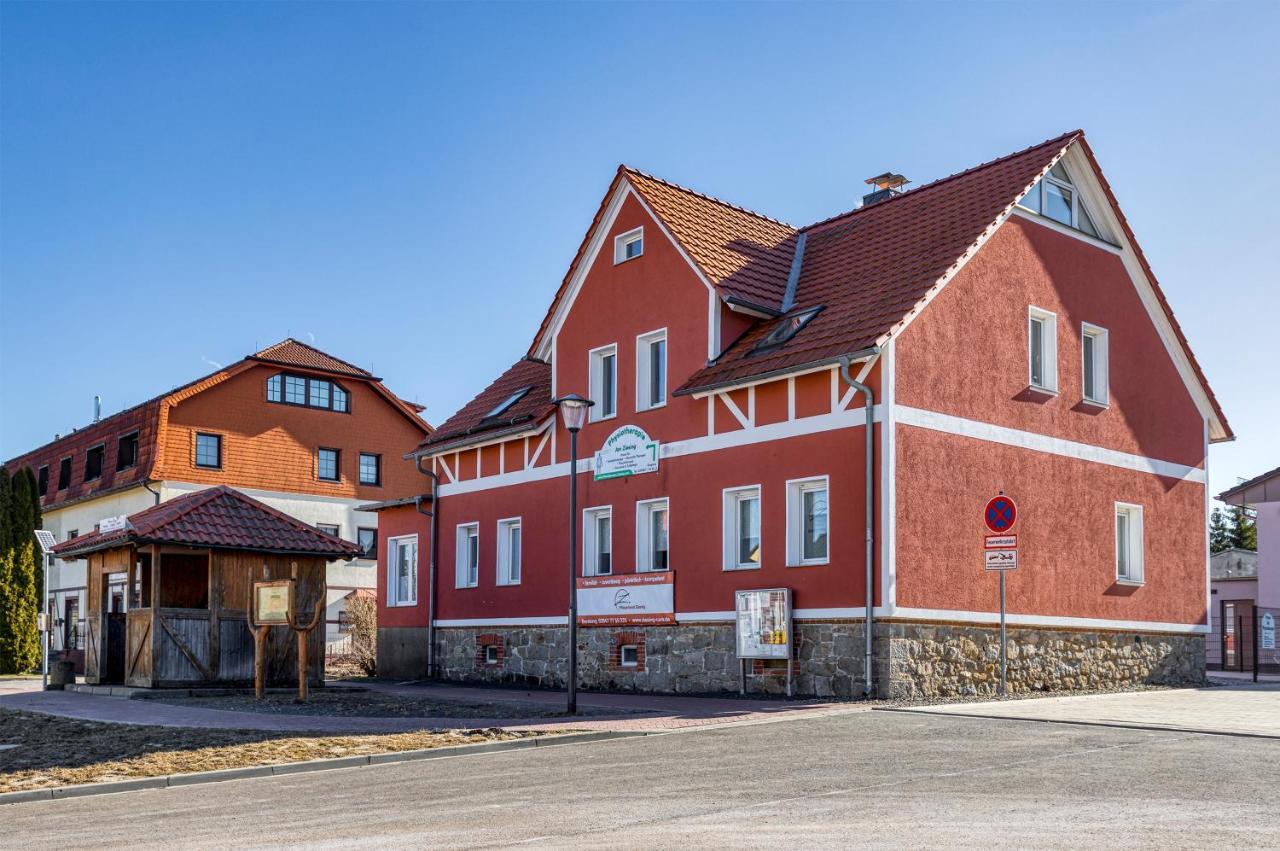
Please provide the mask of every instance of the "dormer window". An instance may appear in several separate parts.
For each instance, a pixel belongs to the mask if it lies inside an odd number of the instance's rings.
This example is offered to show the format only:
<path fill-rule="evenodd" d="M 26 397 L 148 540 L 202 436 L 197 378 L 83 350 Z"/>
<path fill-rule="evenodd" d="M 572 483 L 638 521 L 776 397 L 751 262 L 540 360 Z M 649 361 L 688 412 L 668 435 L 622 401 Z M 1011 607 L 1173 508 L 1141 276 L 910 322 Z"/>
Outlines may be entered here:
<path fill-rule="evenodd" d="M 615 237 L 614 250 L 614 259 L 615 265 L 641 256 L 644 250 L 643 235 L 643 228 L 639 227 Z"/>
<path fill-rule="evenodd" d="M 483 420 L 491 420 L 500 417 L 516 404 L 519 401 L 532 389 L 532 386 L 526 386 L 517 390 L 505 398 L 486 415 Z"/>
<path fill-rule="evenodd" d="M 1020 206 L 1083 232 L 1096 238 L 1102 238 L 1063 163 L 1059 161 L 1050 170 L 1019 202 Z"/>
<path fill-rule="evenodd" d="M 790 340 L 823 309 L 820 305 L 783 318 L 778 321 L 768 335 L 759 341 L 753 349 L 753 352 L 769 351 L 782 345 Z"/>
<path fill-rule="evenodd" d="M 268 402 L 310 407 L 346 413 L 350 410 L 348 392 L 337 384 L 329 380 L 283 373 L 279 373 L 268 378 L 266 384 L 266 398 Z"/>

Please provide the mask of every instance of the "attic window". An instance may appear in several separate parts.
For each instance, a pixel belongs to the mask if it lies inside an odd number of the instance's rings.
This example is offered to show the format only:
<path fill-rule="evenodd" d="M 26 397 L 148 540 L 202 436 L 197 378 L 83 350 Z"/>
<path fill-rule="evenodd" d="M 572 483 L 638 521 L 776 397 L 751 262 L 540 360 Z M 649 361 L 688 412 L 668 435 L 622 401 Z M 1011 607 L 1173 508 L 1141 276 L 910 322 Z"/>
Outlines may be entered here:
<path fill-rule="evenodd" d="M 485 415 L 484 420 L 490 420 L 499 417 L 505 413 L 528 393 L 532 388 L 532 386 L 525 386 L 512 393 Z"/>
<path fill-rule="evenodd" d="M 819 306 L 785 317 L 778 321 L 768 335 L 759 341 L 751 351 L 755 352 L 763 352 L 779 347 L 795 337 L 824 307 Z"/>
<path fill-rule="evenodd" d="M 614 252 L 614 265 L 639 257 L 643 254 L 643 226 L 619 235 L 615 237 Z"/>
<path fill-rule="evenodd" d="M 86 455 L 86 460 L 84 478 L 86 482 L 95 480 L 101 477 L 105 452 L 105 446 L 100 444 L 89 449 Z"/>
<path fill-rule="evenodd" d="M 1025 208 L 1099 239 L 1103 238 L 1100 234 L 1063 163 L 1059 161 L 1050 170 L 1018 203 Z"/>

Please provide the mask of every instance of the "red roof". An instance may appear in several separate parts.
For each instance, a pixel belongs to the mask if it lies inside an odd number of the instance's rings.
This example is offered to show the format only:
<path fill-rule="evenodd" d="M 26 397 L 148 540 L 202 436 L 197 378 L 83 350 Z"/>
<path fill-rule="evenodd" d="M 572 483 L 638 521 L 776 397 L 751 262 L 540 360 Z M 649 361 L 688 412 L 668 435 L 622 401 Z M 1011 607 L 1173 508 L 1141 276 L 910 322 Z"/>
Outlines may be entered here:
<path fill-rule="evenodd" d="M 358 546 L 320 531 L 229 487 L 217 486 L 170 500 L 130 516 L 124 529 L 107 533 L 91 532 L 57 545 L 52 551 L 63 559 L 81 558 L 87 553 L 132 544 L 171 544 L 204 548 L 244 550 L 282 554 L 353 558 L 361 552 Z"/>
<path fill-rule="evenodd" d="M 480 394 L 442 424 L 418 447 L 418 451 L 429 450 L 433 453 L 507 433 L 524 430 L 541 421 L 554 410 L 551 394 L 551 368 L 545 362 L 526 357 L 517 362 Z M 515 402 L 496 416 L 489 416 L 499 405 L 520 391 L 525 391 Z"/>
<path fill-rule="evenodd" d="M 250 359 L 279 365 L 290 366 L 376 380 L 369 371 L 360 368 L 292 338 L 287 338 L 252 355 Z"/>

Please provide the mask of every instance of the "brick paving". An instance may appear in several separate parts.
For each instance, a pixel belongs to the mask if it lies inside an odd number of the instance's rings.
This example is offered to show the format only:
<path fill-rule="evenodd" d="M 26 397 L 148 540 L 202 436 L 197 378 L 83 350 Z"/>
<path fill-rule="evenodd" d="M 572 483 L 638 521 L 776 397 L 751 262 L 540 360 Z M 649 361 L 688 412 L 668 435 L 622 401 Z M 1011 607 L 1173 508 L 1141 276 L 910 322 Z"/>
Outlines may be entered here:
<path fill-rule="evenodd" d="M 85 720 L 132 724 L 223 729 L 245 729 L 306 733 L 388 733 L 433 728 L 501 727 L 516 730 L 563 729 L 656 732 L 715 725 L 750 723 L 866 711 L 866 705 L 830 702 L 585 693 L 579 693 L 579 706 L 602 714 L 578 717 L 520 717 L 518 705 L 562 706 L 564 693 L 412 683 L 359 683 L 377 692 L 406 696 L 421 695 L 424 699 L 513 704 L 510 718 L 455 718 L 439 716 L 416 718 L 336 717 L 255 713 L 68 692 L 37 690 L 5 691 L 0 681 L 0 707 L 39 712 Z"/>

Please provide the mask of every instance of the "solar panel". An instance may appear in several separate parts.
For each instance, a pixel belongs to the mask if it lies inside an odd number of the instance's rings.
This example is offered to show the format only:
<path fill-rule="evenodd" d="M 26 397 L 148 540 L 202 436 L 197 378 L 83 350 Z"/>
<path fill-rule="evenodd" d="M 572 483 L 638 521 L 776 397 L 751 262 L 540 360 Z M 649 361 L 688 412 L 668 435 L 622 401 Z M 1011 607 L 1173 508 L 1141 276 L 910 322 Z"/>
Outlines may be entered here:
<path fill-rule="evenodd" d="M 41 529 L 34 532 L 36 538 L 41 547 L 44 554 L 48 555 L 56 543 L 56 539 L 52 532 Z"/>

